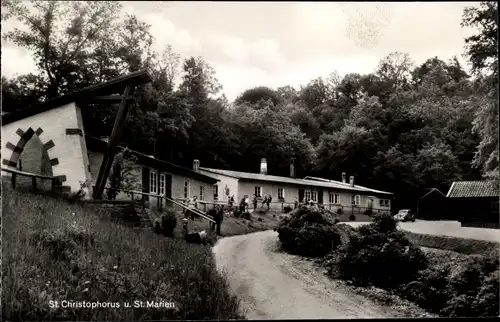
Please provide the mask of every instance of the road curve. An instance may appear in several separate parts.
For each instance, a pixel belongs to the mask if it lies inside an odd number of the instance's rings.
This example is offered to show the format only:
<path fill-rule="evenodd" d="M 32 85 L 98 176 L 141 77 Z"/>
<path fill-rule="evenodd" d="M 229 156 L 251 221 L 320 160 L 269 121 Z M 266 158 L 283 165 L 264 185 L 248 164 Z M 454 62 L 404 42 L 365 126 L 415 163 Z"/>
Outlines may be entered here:
<path fill-rule="evenodd" d="M 218 268 L 226 273 L 232 290 L 241 299 L 243 312 L 248 319 L 324 319 L 347 318 L 389 318 L 398 316 L 397 312 L 374 302 L 345 288 L 340 286 L 317 270 L 310 270 L 306 272 L 299 265 L 295 265 L 291 255 L 278 251 L 278 244 L 277 233 L 272 231 L 266 231 L 221 239 L 213 248 Z"/>

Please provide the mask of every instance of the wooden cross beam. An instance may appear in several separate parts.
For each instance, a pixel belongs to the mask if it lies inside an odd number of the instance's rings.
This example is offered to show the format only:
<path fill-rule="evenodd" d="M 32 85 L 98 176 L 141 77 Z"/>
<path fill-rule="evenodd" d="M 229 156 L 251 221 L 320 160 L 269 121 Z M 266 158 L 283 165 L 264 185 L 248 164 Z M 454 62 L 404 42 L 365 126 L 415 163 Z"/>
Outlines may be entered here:
<path fill-rule="evenodd" d="M 110 138 L 108 143 L 108 147 L 106 151 L 102 162 L 100 168 L 93 195 L 94 199 L 102 199 L 102 197 L 113 161 L 116 153 L 119 140 L 123 131 L 123 126 L 126 120 L 129 108 L 129 104 L 130 100 L 128 99 L 134 90 L 134 85 L 127 85 L 124 91 L 117 115 L 114 124 Z"/>

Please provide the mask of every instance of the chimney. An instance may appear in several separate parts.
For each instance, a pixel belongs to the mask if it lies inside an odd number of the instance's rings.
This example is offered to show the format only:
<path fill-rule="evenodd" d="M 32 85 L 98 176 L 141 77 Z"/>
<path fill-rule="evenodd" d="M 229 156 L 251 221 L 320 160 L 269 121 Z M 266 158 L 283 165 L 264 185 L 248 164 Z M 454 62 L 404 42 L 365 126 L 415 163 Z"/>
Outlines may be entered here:
<path fill-rule="evenodd" d="M 291 158 L 290 161 L 290 176 L 291 178 L 295 178 L 296 174 L 295 173 L 295 163 L 296 159 L 295 158 Z"/>
<path fill-rule="evenodd" d="M 353 188 L 355 184 L 354 183 L 354 176 L 350 176 L 350 184 Z"/>
<path fill-rule="evenodd" d="M 261 160 L 260 171 L 261 174 L 267 174 L 267 162 L 266 158 L 262 158 Z"/>
<path fill-rule="evenodd" d="M 194 160 L 193 161 L 193 170 L 197 172 L 198 170 L 199 172 L 200 161 L 196 159 Z"/>
<path fill-rule="evenodd" d="M 345 183 L 346 183 L 346 174 L 344 171 L 342 174 L 342 182 Z"/>

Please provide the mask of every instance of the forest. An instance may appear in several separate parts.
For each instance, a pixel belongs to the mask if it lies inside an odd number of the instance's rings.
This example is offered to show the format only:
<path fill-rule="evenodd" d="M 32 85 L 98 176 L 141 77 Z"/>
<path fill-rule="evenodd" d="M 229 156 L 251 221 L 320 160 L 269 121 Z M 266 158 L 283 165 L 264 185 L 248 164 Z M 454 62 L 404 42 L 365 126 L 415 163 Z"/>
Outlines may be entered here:
<path fill-rule="evenodd" d="M 228 101 L 214 69 L 201 57 L 181 58 L 170 45 L 159 51 L 153 50 L 155 39 L 151 34 L 149 25 L 132 14 L 121 19 L 122 5 L 115 1 L 76 2 L 32 1 L 30 9 L 24 1 L 2 1 L 2 21 L 15 18 L 24 28 L 3 32 L 3 38 L 29 50 L 37 66 L 36 72 L 10 78 L 2 77 L 2 108 L 5 113 L 25 108 L 80 88 L 101 82 L 138 70 L 148 68 L 154 81 L 134 92 L 134 102 L 121 143 L 131 148 L 191 168 L 193 159 L 200 159 L 201 166 L 252 172 L 258 172 L 261 157 L 267 158 L 269 174 L 288 176 L 290 158 L 296 158 L 297 176 L 313 175 L 340 181 L 342 171 L 354 176 L 357 184 L 395 193 L 395 207 L 414 207 L 417 200 L 431 188 L 438 188 L 445 194 L 454 180 L 498 180 L 499 163 L 498 120 L 498 2 L 489 1 L 463 11 L 462 27 L 474 27 L 477 32 L 464 41 L 464 55 L 471 68 L 462 67 L 457 58 L 445 61 L 437 57 L 429 57 L 422 65 L 416 65 L 407 53 L 393 52 L 382 58 L 372 73 L 364 75 L 350 73 L 342 77 L 332 70 L 327 77 L 318 77 L 297 88 L 286 86 L 275 88 L 259 86 L 245 90 L 232 102 Z M 106 136 L 110 134 L 117 106 L 90 106 L 82 110 L 87 135 Z"/>

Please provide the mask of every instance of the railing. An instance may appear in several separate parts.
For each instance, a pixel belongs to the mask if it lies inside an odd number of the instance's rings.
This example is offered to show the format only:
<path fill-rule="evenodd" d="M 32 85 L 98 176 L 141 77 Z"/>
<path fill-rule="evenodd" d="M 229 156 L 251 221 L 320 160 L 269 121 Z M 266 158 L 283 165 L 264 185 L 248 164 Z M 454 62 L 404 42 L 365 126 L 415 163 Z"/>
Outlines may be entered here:
<path fill-rule="evenodd" d="M 3 171 L 11 174 L 11 179 L 12 187 L 15 188 L 16 186 L 16 182 L 17 176 L 30 177 L 32 178 L 32 190 L 36 192 L 37 190 L 37 179 L 51 180 L 51 187 L 52 191 L 56 191 L 56 187 L 60 185 L 60 181 L 57 177 L 47 176 L 33 173 L 25 172 L 17 170 L 5 168 L 1 168 L 1 171 Z"/>
<path fill-rule="evenodd" d="M 169 198 L 165 196 L 161 195 L 142 192 L 141 191 L 131 190 L 112 188 L 103 188 L 106 190 L 110 190 L 116 192 L 123 192 L 127 194 L 131 197 L 131 200 L 136 200 L 134 196 L 141 196 L 144 202 L 145 197 L 151 197 L 156 198 L 156 204 L 158 209 L 161 210 L 163 209 L 163 200 L 177 206 L 181 207 L 181 209 L 190 211 L 194 213 L 200 217 L 205 219 L 215 224 L 215 220 L 201 211 L 201 210 L 195 208 L 191 208 L 182 201 Z"/>

